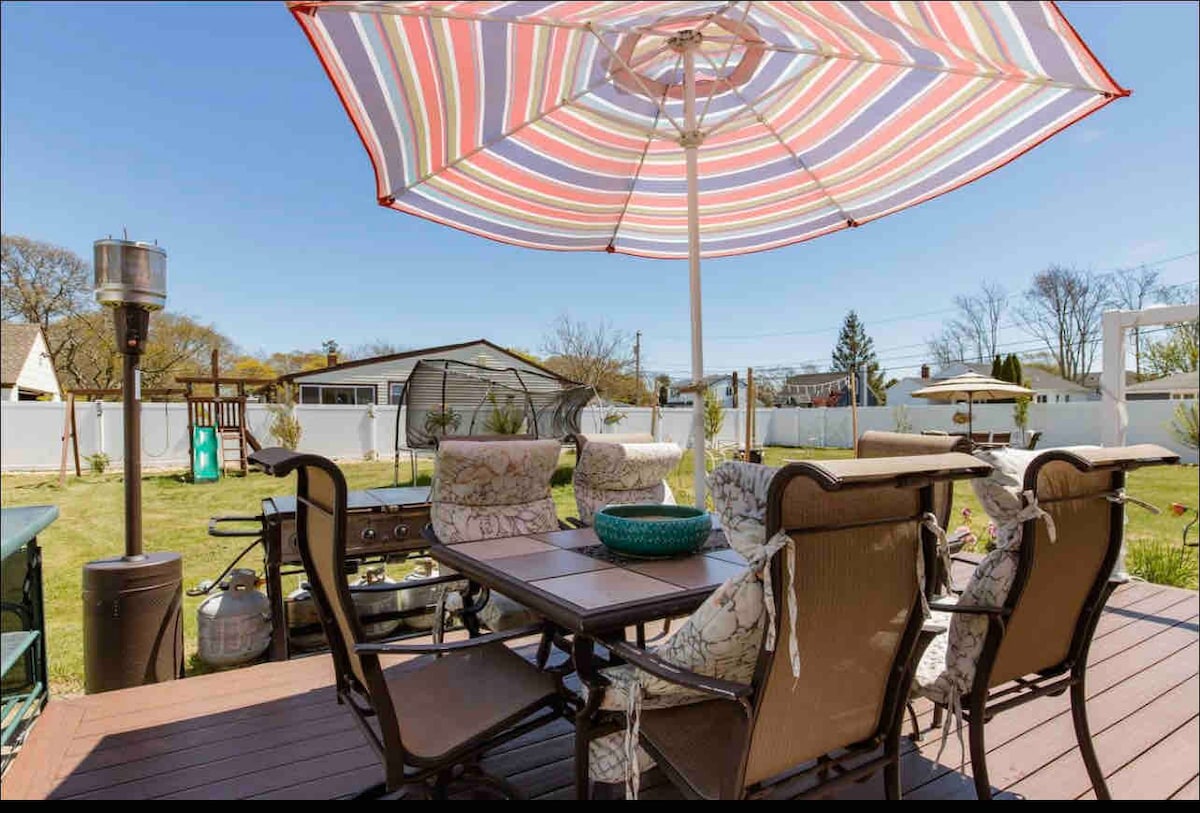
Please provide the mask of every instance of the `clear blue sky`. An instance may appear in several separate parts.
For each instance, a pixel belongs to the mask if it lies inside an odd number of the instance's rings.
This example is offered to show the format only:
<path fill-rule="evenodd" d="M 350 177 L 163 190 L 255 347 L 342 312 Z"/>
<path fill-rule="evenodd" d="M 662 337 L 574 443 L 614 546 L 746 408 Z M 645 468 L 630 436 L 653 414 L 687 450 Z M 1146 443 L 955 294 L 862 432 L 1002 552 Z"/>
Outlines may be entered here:
<path fill-rule="evenodd" d="M 485 336 L 500 343 L 538 350 L 547 325 L 561 312 L 643 333 L 645 367 L 682 374 L 688 360 L 687 264 L 604 255 L 551 253 L 507 247 L 380 208 L 374 202 L 371 166 L 311 48 L 281 2 L 241 4 L 65 3 L 2 4 L 2 230 L 56 243 L 90 258 L 92 240 L 127 229 L 132 239 L 157 239 L 169 252 L 169 307 L 215 325 L 249 351 L 312 348 L 331 336 L 347 347 L 380 338 L 405 346 L 425 346 Z M 1062 9 L 1115 78 L 1134 92 L 1001 170 L 945 197 L 863 227 L 772 252 L 705 263 L 706 366 L 714 372 L 749 366 L 825 364 L 845 310 L 857 308 L 891 374 L 909 374 L 921 360 L 923 340 L 937 332 L 954 296 L 992 279 L 1017 292 L 1037 270 L 1053 262 L 1100 270 L 1186 255 L 1200 247 L 1197 4 L 1069 3 Z M 1159 266 L 1167 283 L 1197 280 L 1195 254 Z M 1014 328 L 1002 337 L 1015 350 L 1029 347 L 1029 338 Z"/>

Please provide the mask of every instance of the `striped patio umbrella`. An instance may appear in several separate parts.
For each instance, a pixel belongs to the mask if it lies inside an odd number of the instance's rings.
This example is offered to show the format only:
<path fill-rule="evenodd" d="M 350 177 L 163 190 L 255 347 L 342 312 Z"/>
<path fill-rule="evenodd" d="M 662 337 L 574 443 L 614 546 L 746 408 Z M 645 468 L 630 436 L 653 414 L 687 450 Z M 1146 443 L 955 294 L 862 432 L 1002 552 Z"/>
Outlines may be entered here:
<path fill-rule="evenodd" d="M 307 2 L 289 6 L 312 43 L 373 162 L 379 204 L 506 243 L 542 249 L 613 252 L 690 262 L 693 381 L 703 380 L 700 260 L 776 248 L 856 226 L 941 195 L 998 168 L 1059 131 L 1124 94 L 1052 2 Z M 694 448 L 703 448 L 702 404 L 695 398 Z M 696 454 L 696 500 L 703 505 L 704 455 Z"/>

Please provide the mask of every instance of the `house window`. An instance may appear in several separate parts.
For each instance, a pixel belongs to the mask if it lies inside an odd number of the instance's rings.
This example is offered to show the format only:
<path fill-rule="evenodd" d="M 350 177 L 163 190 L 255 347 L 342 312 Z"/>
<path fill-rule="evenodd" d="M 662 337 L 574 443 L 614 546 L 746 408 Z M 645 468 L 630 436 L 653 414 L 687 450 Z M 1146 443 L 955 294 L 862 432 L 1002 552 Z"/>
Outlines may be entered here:
<path fill-rule="evenodd" d="M 398 405 L 402 404 L 403 400 L 405 386 L 405 382 L 389 382 L 388 387 L 388 405 Z"/>
<path fill-rule="evenodd" d="M 340 405 L 363 405 L 376 403 L 376 390 L 374 386 L 333 385 L 328 384 L 302 384 L 300 388 L 300 404 Z"/>
<path fill-rule="evenodd" d="M 1047 395 L 1037 395 L 1036 397 L 1037 403 L 1047 403 Z"/>

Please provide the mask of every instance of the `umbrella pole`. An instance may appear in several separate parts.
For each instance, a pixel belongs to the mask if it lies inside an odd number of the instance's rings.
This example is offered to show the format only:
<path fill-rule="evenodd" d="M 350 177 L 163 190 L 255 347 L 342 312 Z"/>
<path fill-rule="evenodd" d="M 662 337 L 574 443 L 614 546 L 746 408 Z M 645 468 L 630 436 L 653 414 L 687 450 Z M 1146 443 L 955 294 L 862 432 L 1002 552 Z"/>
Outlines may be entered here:
<path fill-rule="evenodd" d="M 698 208 L 698 147 L 700 138 L 697 129 L 695 102 L 694 43 L 690 40 L 682 43 L 682 52 L 684 83 L 684 114 L 686 131 L 680 140 L 685 152 L 687 179 L 688 240 L 691 319 L 692 376 L 695 389 L 693 396 L 693 465 L 695 504 L 698 508 L 706 508 L 705 413 L 703 371 L 702 326 L 699 217 Z"/>

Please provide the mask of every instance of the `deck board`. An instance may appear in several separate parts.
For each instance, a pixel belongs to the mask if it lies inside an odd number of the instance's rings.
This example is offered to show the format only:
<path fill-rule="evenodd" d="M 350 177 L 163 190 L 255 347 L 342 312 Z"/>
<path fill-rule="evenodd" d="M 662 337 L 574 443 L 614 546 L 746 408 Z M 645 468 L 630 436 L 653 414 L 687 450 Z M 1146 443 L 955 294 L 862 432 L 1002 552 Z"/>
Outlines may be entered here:
<path fill-rule="evenodd" d="M 267 799 L 334 798 L 350 795 L 381 780 L 380 764 L 347 712 L 334 703 L 330 658 L 321 655 L 94 696 L 53 699 L 4 778 L 4 798 L 262 798 Z M 1100 622 L 1088 661 L 1088 708 L 1099 756 L 1115 798 L 1196 799 L 1200 791 L 1197 763 L 1200 758 L 1200 597 L 1193 592 L 1134 582 L 1116 591 Z M 1067 697 L 1043 699 L 998 716 L 986 727 L 990 780 L 1000 796 L 1031 798 L 1088 798 L 1092 792 L 1075 742 Z M 558 721 L 497 748 L 482 761 L 487 770 L 507 778 L 531 798 L 564 799 L 573 798 L 573 735 L 568 721 Z M 957 771 L 962 755 L 953 731 L 938 762 L 942 732 L 928 730 L 932 708 L 924 701 L 916 705 L 924 735 L 921 743 L 904 742 L 902 764 L 905 795 L 912 798 L 972 798 L 969 761 L 962 774 Z M 641 797 L 649 799 L 675 798 L 675 791 L 659 771 L 644 776 Z M 879 777 L 839 792 L 845 798 L 883 798 Z M 389 669 L 413 668 L 398 658 Z"/>

